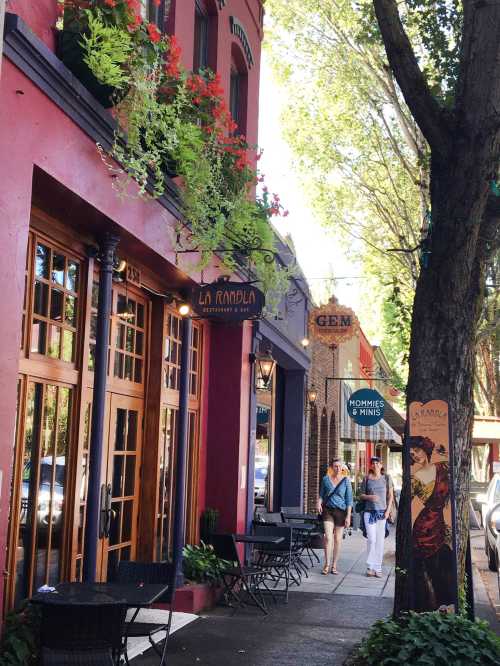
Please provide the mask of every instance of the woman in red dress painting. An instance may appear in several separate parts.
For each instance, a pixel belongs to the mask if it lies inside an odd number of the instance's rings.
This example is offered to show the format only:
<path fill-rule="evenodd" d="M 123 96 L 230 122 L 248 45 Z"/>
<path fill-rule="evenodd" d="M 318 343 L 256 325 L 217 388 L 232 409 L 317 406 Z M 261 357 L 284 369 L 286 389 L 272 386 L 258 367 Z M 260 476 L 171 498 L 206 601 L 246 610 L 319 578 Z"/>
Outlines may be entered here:
<path fill-rule="evenodd" d="M 454 561 L 452 547 L 451 528 L 446 523 L 443 510 L 450 501 L 449 472 L 448 462 L 430 462 L 436 444 L 428 437 L 409 437 L 409 445 L 412 464 L 411 473 L 412 497 L 418 497 L 424 506 L 413 524 L 412 535 L 415 572 L 415 611 L 437 610 L 441 605 L 449 605 L 454 603 Z"/>

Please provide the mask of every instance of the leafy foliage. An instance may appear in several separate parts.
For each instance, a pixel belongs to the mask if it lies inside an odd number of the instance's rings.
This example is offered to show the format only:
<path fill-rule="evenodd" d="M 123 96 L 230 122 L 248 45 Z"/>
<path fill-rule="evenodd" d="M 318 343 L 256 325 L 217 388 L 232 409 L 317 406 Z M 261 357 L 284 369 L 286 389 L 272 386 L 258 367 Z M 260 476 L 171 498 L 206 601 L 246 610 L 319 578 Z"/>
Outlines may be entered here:
<path fill-rule="evenodd" d="M 353 659 L 349 661 L 349 666 L 386 666 L 406 663 L 415 666 L 433 666 L 437 664 L 452 664 L 456 666 L 471 666 L 475 664 L 484 666 L 498 664 L 500 659 L 500 640 L 489 628 L 487 623 L 482 621 L 473 622 L 459 615 L 431 612 L 419 614 L 415 613 L 404 614 L 398 620 L 390 618 L 376 622 L 367 638 L 362 642 Z"/>
<path fill-rule="evenodd" d="M 269 0 L 266 7 L 270 14 L 270 28 L 267 32 L 267 45 L 273 67 L 283 90 L 294 91 L 288 98 L 283 120 L 285 137 L 292 148 L 305 182 L 305 188 L 318 217 L 325 227 L 332 228 L 350 256 L 362 267 L 367 278 L 363 288 L 381 295 L 378 300 L 364 299 L 360 313 L 367 334 L 382 342 L 385 350 L 389 341 L 389 360 L 396 365 L 400 388 L 404 385 L 407 373 L 407 309 L 411 304 L 419 267 L 417 252 L 403 252 L 419 245 L 421 221 L 428 205 L 427 178 L 427 147 L 412 119 L 389 70 L 370 2 L 349 3 L 345 2 L 325 3 L 320 0 Z M 394 283 L 399 288 L 398 297 L 394 298 Z"/>
<path fill-rule="evenodd" d="M 231 270 L 236 266 L 229 250 L 242 251 L 251 273 L 256 274 L 266 290 L 281 290 L 286 281 L 277 262 L 266 263 L 262 248 L 274 251 L 275 242 L 270 216 L 281 214 L 282 207 L 263 198 L 255 200 L 254 187 L 260 179 L 254 167 L 255 149 L 248 145 L 245 137 L 236 133 L 237 127 L 226 105 L 219 76 L 208 70 L 195 74 L 185 71 L 180 62 L 181 52 L 175 36 L 163 36 L 155 25 L 144 21 L 141 14 L 141 0 L 61 0 L 64 4 L 64 26 L 80 32 L 85 53 L 84 60 L 100 83 L 127 91 L 126 96 L 116 94 L 114 112 L 118 125 L 113 146 L 109 156 L 100 148 L 102 158 L 114 175 L 114 186 L 122 196 L 147 196 L 151 185 L 154 197 L 160 197 L 165 192 L 165 173 L 177 176 L 184 220 L 177 231 L 178 249 L 199 251 L 199 269 L 205 265 L 216 250 L 224 249 L 222 260 Z"/>
<path fill-rule="evenodd" d="M 110 86 L 120 89 L 126 86 L 127 78 L 122 68 L 124 63 L 128 61 L 131 49 L 131 43 L 130 36 L 125 34 L 122 30 L 114 26 L 105 25 L 98 11 L 95 16 L 90 11 L 86 13 L 88 17 L 89 34 L 82 34 L 83 46 L 86 53 L 86 63 L 100 81 L 106 81 Z"/>
<path fill-rule="evenodd" d="M 40 619 L 38 610 L 31 604 L 26 603 L 20 610 L 8 613 L 5 619 L 5 624 L 0 645 L 0 663 L 4 666 L 33 666 L 37 663 L 39 626 Z"/>
<path fill-rule="evenodd" d="M 217 557 L 212 546 L 203 542 L 199 545 L 186 545 L 183 550 L 183 568 L 184 574 L 188 580 L 195 582 L 215 582 L 219 577 L 219 571 L 223 568 L 232 565 L 232 563 Z"/>

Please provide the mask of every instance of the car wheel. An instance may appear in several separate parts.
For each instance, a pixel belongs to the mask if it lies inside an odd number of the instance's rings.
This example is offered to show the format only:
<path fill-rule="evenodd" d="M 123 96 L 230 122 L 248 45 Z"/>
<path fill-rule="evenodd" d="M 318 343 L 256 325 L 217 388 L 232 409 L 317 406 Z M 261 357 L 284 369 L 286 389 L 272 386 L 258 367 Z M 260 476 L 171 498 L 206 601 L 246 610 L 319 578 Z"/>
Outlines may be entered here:
<path fill-rule="evenodd" d="M 494 572 L 497 571 L 497 567 L 496 556 L 495 552 L 490 548 L 488 544 L 486 546 L 486 553 L 488 561 L 488 564 L 489 570 Z"/>

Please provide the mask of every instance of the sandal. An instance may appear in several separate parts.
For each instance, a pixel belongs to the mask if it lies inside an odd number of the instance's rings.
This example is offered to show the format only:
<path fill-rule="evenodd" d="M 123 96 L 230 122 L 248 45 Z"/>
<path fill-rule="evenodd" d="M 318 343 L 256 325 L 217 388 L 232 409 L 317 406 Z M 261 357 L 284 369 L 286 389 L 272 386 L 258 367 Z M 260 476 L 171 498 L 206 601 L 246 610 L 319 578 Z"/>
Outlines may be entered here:
<path fill-rule="evenodd" d="M 326 565 L 325 567 L 323 567 L 322 571 L 322 575 L 328 575 L 329 571 L 329 569 Z"/>
<path fill-rule="evenodd" d="M 329 572 L 334 575 L 338 575 L 339 573 L 336 568 L 332 567 L 331 571 Z"/>

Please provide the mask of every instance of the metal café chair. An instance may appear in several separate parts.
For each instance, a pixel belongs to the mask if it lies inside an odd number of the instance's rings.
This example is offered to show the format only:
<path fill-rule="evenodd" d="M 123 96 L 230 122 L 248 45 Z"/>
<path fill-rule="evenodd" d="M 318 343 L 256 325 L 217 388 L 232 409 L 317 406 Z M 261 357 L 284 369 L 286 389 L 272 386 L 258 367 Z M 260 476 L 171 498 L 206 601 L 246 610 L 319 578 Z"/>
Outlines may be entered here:
<path fill-rule="evenodd" d="M 260 544 L 256 545 L 257 558 L 256 562 L 257 566 L 265 571 L 265 587 L 271 594 L 274 601 L 276 601 L 275 594 L 282 591 L 287 604 L 289 587 L 291 583 L 299 585 L 301 581 L 301 574 L 297 567 L 296 559 L 299 551 L 294 546 L 293 529 L 286 524 L 276 525 L 265 523 L 254 523 L 253 529 L 254 535 L 260 535 L 280 537 L 284 540 L 278 544 Z M 284 582 L 284 590 L 276 590 L 279 582 Z M 273 585 L 273 590 L 269 589 L 267 583 Z"/>
<path fill-rule="evenodd" d="M 108 666 L 112 664 L 119 664 L 123 648 L 123 640 L 127 606 L 120 602 L 79 603 L 54 600 L 49 603 L 42 603 L 41 608 L 41 619 L 40 642 L 43 666 L 55 666 L 62 664 L 69 666 Z"/>
<path fill-rule="evenodd" d="M 126 647 L 127 638 L 147 637 L 153 649 L 163 662 L 166 652 L 171 626 L 173 611 L 172 584 L 159 601 L 170 604 L 167 623 L 150 623 L 136 620 L 141 608 L 136 608 L 131 618 L 125 624 L 125 649 L 124 654 L 126 663 L 129 664 Z M 171 562 L 150 562 L 120 561 L 115 582 L 124 584 L 131 583 L 156 584 L 171 583 L 173 574 Z M 153 639 L 159 632 L 165 632 L 164 645 L 160 647 L 163 638 Z"/>
<path fill-rule="evenodd" d="M 315 559 L 318 564 L 320 561 L 314 549 L 318 547 L 322 548 L 323 544 L 323 533 L 318 527 L 318 520 L 309 522 L 316 524 L 317 529 L 313 531 L 300 533 L 300 538 L 302 542 L 302 549 L 301 558 L 305 565 L 304 555 L 308 557 L 312 568 Z M 296 511 L 297 507 L 282 507 L 281 515 L 284 522 L 293 525 L 295 523 L 299 523 L 304 522 L 303 514 L 301 514 L 300 507 Z"/>
<path fill-rule="evenodd" d="M 212 534 L 212 543 L 216 555 L 221 559 L 232 563 L 232 565 L 220 567 L 218 574 L 224 586 L 226 599 L 231 606 L 231 600 L 235 602 L 233 613 L 238 609 L 245 606 L 244 594 L 266 615 L 268 612 L 260 585 L 265 577 L 265 572 L 256 565 L 244 566 L 241 561 L 233 534 Z"/>

